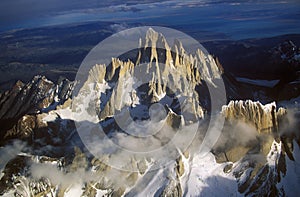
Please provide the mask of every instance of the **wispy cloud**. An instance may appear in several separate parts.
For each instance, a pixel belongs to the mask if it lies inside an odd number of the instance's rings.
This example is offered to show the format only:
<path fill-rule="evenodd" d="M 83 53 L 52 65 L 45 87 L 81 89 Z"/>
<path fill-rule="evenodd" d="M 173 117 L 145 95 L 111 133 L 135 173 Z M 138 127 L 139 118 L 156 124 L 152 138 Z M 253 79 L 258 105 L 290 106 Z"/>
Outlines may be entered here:
<path fill-rule="evenodd" d="M 9 161 L 17 156 L 26 145 L 25 143 L 20 141 L 16 140 L 13 144 L 4 146 L 0 148 L 0 173 Z"/>

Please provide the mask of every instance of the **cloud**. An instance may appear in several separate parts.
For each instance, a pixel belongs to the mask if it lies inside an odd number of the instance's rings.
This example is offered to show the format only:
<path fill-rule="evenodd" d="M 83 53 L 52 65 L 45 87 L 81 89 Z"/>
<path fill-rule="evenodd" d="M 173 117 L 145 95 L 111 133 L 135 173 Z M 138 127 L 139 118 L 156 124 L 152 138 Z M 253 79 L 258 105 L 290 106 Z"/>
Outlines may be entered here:
<path fill-rule="evenodd" d="M 84 2 L 77 0 L 73 1 L 69 0 L 64 1 L 54 0 L 46 0 L 42 1 L 36 0 L 26 0 L 28 1 L 18 0 L 11 1 L 7 0 L 2 0 L 0 4 L 0 15 L 1 21 L 0 25 L 8 25 L 12 23 L 15 23 L 33 19 L 39 19 L 40 17 L 51 16 L 57 15 L 58 13 L 63 11 L 80 9 L 92 7 L 96 6 L 98 2 L 97 0 L 89 0 Z"/>
<path fill-rule="evenodd" d="M 293 108 L 288 108 L 287 111 L 286 115 L 283 118 L 279 123 L 279 129 L 280 135 L 296 135 L 297 139 L 298 138 L 300 137 L 300 133 L 298 132 L 300 127 L 299 114 L 300 114 L 298 110 L 299 109 Z"/>
<path fill-rule="evenodd" d="M 121 23 L 119 24 L 114 24 L 110 25 L 110 27 L 113 31 L 113 33 L 117 33 L 124 30 L 128 29 L 130 27 L 125 23 Z"/>
<path fill-rule="evenodd" d="M 267 161 L 266 157 L 262 154 L 249 154 L 244 157 L 246 158 L 242 158 L 244 159 L 242 160 L 249 161 L 256 163 L 260 163 L 262 164 L 267 162 Z"/>
<path fill-rule="evenodd" d="M 104 126 L 104 133 L 101 127 L 86 122 L 78 127 L 82 141 L 91 153 L 97 158 L 105 158 L 106 156 L 110 159 L 105 161 L 106 164 L 114 168 L 121 169 L 127 171 L 138 171 L 136 163 L 143 160 L 151 161 L 151 164 L 156 166 L 151 169 L 156 169 L 166 165 L 171 161 L 175 160 L 180 156 L 180 152 L 183 152 L 187 149 L 194 139 L 198 128 L 198 122 L 190 125 L 183 125 L 179 129 L 175 129 L 170 126 L 169 119 L 166 118 L 162 120 L 158 119 L 152 120 L 135 121 L 131 122 L 127 119 L 119 120 L 126 125 L 119 125 L 114 120 Z M 122 126 L 123 130 L 115 128 Z M 84 128 L 95 128 L 87 130 Z"/>
<path fill-rule="evenodd" d="M 80 184 L 84 184 L 82 183 L 93 181 L 95 181 L 100 177 L 94 176 L 93 172 L 85 171 L 85 169 L 79 169 L 73 172 L 67 173 L 64 172 L 60 170 L 55 166 L 50 164 L 40 163 L 34 163 L 30 166 L 30 170 L 32 177 L 36 179 L 47 178 L 51 181 L 52 184 L 56 185 L 60 185 L 63 187 L 67 187 L 71 185 Z"/>
<path fill-rule="evenodd" d="M 41 180 L 39 179 L 45 178 L 49 179 L 52 185 L 58 185 L 63 188 L 71 188 L 78 185 L 84 186 L 87 183 L 94 182 L 101 183 L 102 186 L 108 188 L 117 189 L 121 187 L 128 186 L 129 183 L 125 172 L 117 169 L 111 168 L 107 168 L 107 170 L 99 171 L 92 171 L 91 169 L 87 170 L 82 168 L 76 169 L 76 171 L 66 172 L 58 169 L 56 165 L 43 163 L 31 163 L 30 168 L 31 177 L 36 180 Z"/>
<path fill-rule="evenodd" d="M 134 0 L 116 0 L 112 1 L 106 0 L 88 0 L 84 1 L 76 0 L 67 0 L 63 1 L 55 0 L 26 0 L 16 0 L 12 1 L 8 0 L 2 0 L 0 3 L 0 29 L 1 31 L 19 28 L 26 28 L 60 24 L 74 23 L 99 20 L 104 21 L 111 21 L 115 22 L 120 20 L 122 21 L 136 19 L 138 20 L 155 18 L 159 17 L 158 12 L 161 8 L 165 8 L 166 12 L 163 13 L 164 16 L 170 16 L 171 12 L 167 12 L 173 9 L 177 9 L 189 7 L 203 7 L 219 5 L 225 5 L 238 6 L 235 0 L 220 0 L 216 1 L 208 0 L 189 0 L 185 1 L 173 0 L 165 0 L 161 1 L 157 0 L 146 0 L 142 1 Z M 246 4 L 253 3 L 256 5 L 263 5 L 283 3 L 282 0 L 273 1 L 267 0 L 262 1 L 254 0 L 241 2 L 241 4 Z M 242 15 L 249 13 L 243 7 L 240 11 Z M 146 13 L 138 14 L 123 14 L 126 12 L 134 13 L 144 11 Z M 284 2 L 294 5 L 292 4 L 298 3 L 291 0 Z M 146 14 L 149 10 L 153 10 L 153 15 Z M 178 12 L 175 14 L 182 14 L 186 17 L 183 12 Z M 251 19 L 251 17 L 243 17 L 241 18 Z M 253 15 L 252 9 L 250 13 Z M 255 16 L 258 14 L 255 11 Z"/>
<path fill-rule="evenodd" d="M 225 149 L 227 148 L 241 145 L 242 146 L 246 146 L 248 145 L 256 139 L 258 135 L 257 131 L 255 127 L 242 121 L 236 121 L 234 124 L 226 125 L 223 130 L 221 135 L 215 147 L 215 149 Z"/>
<path fill-rule="evenodd" d="M 0 148 L 0 172 L 1 172 L 9 161 L 17 156 L 22 150 L 26 145 L 25 143 L 17 140 L 15 141 L 14 141 L 12 145 L 7 145 L 3 147 Z"/>
<path fill-rule="evenodd" d="M 250 142 L 256 139 L 257 135 L 257 132 L 255 127 L 250 125 L 243 122 L 238 122 L 234 127 L 231 133 L 231 139 L 236 140 L 237 143 L 241 145 L 246 145 Z"/>
<path fill-rule="evenodd" d="M 125 12 L 129 11 L 134 12 L 140 11 L 140 9 L 133 5 L 137 4 L 141 4 L 139 1 L 126 1 L 118 0 L 114 1 L 104 0 L 103 1 L 97 0 L 88 0 L 84 1 L 78 0 L 66 0 L 62 1 L 58 0 L 42 0 L 44 1 L 36 0 L 16 0 L 12 1 L 8 0 L 2 0 L 0 3 L 0 16 L 1 20 L 0 23 L 1 29 L 9 29 L 20 26 L 21 27 L 28 25 L 33 25 L 37 26 L 44 25 L 50 25 L 45 23 L 50 22 L 56 24 L 64 22 L 62 21 L 52 21 L 56 19 L 63 18 L 64 15 L 69 16 L 73 14 L 75 15 L 73 22 L 84 21 L 88 13 L 94 16 L 93 20 L 99 20 L 102 13 L 111 10 L 115 12 Z M 149 3 L 156 2 L 155 0 L 150 0 L 142 2 L 143 3 Z M 80 16 L 85 16 L 81 19 Z M 101 12 L 98 10 L 101 9 Z"/>

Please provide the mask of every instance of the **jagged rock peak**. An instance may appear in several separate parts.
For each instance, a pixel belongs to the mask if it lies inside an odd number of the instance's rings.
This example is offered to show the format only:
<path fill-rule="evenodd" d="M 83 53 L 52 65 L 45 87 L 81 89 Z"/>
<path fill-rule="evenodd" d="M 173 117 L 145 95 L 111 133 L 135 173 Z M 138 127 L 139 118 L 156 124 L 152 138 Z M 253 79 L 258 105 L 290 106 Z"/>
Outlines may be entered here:
<path fill-rule="evenodd" d="M 71 95 L 73 89 L 74 83 L 66 79 L 60 78 L 56 84 L 49 80 L 44 76 L 36 75 L 32 80 L 25 84 L 18 80 L 12 90 L 8 91 L 1 95 L 0 100 L 0 119 L 19 118 L 27 113 L 34 113 L 43 110 L 45 110 L 52 105 L 63 104 Z"/>
<path fill-rule="evenodd" d="M 169 45 L 166 39 L 162 34 L 155 31 L 151 28 L 150 27 L 146 33 L 146 34 L 145 38 L 140 38 L 139 41 L 139 51 L 137 57 L 136 63 L 137 65 L 141 63 L 148 62 L 164 63 L 169 65 L 169 64 L 173 62 L 171 54 L 171 50 Z"/>
<path fill-rule="evenodd" d="M 178 67 L 195 68 L 199 69 L 201 79 L 213 83 L 212 79 L 219 78 L 222 73 L 222 69 L 218 67 L 214 59 L 211 55 L 203 53 L 205 52 L 200 49 L 196 50 L 193 54 L 188 54 L 184 48 L 183 44 L 177 39 L 175 39 L 172 48 L 169 44 L 166 39 L 162 34 L 155 31 L 151 28 L 149 28 L 144 39 L 140 38 L 139 47 L 139 51 L 137 57 L 136 64 L 147 62 L 158 62 L 166 65 L 167 66 L 174 67 L 178 69 Z"/>
<path fill-rule="evenodd" d="M 122 70 L 121 74 L 127 73 L 127 70 L 132 73 L 134 68 L 144 63 L 148 65 L 145 72 L 149 73 L 152 67 L 156 65 L 156 74 L 158 79 L 163 78 L 167 79 L 171 77 L 179 78 L 177 75 L 186 78 L 192 83 L 200 83 L 203 81 L 214 85 L 214 79 L 221 79 L 222 70 L 213 57 L 200 49 L 196 50 L 193 54 L 187 54 L 182 43 L 179 40 L 175 39 L 172 47 L 170 47 L 166 39 L 162 34 L 157 32 L 150 28 L 146 33 L 145 38 L 139 38 L 139 49 L 134 62 L 129 61 L 121 61 L 119 58 L 113 57 L 110 65 L 102 65 L 100 62 L 93 67 L 89 73 L 88 82 L 95 81 L 96 78 L 97 83 L 102 83 L 103 79 L 109 81 L 119 79 L 119 70 Z"/>
<path fill-rule="evenodd" d="M 171 47 L 164 36 L 150 28 L 146 33 L 145 38 L 140 38 L 136 61 L 128 60 L 124 61 L 114 57 L 109 65 L 105 65 L 100 62 L 91 68 L 88 78 L 83 87 L 85 97 L 92 92 L 102 92 L 102 95 L 96 94 L 96 99 L 95 106 L 101 106 L 95 111 L 100 115 L 100 119 L 104 119 L 109 116 L 113 116 L 116 110 L 121 111 L 123 107 L 135 106 L 137 102 L 150 104 L 161 100 L 172 90 L 173 94 L 180 95 L 184 98 L 181 103 L 183 107 L 183 113 L 188 113 L 189 109 L 194 109 L 189 112 L 195 115 L 190 117 L 203 118 L 203 110 L 199 102 L 200 93 L 196 91 L 196 87 L 203 86 L 203 81 L 216 87 L 214 84 L 215 80 L 219 80 L 222 73 L 213 57 L 201 49 L 196 50 L 193 54 L 187 54 L 182 43 L 178 40 L 174 40 L 173 46 Z M 144 101 L 139 93 L 145 94 L 147 98 Z M 142 83 L 148 87 L 144 86 L 137 89 Z M 206 93 L 201 92 L 202 96 Z M 79 99 L 78 102 L 85 99 Z"/>
<path fill-rule="evenodd" d="M 160 33 L 157 32 L 151 28 L 149 28 L 146 34 L 145 40 L 144 41 L 140 47 L 144 47 L 145 48 L 149 47 L 156 48 L 165 48 L 167 51 L 170 48 L 165 37 Z"/>
<path fill-rule="evenodd" d="M 229 165 L 228 169 L 224 168 L 224 172 L 230 169 L 231 173 L 237 178 L 238 186 L 238 191 L 246 196 L 250 195 L 271 196 L 281 196 L 280 192 L 285 192 L 282 186 L 279 186 L 280 181 L 286 174 L 288 160 L 295 161 L 293 149 L 295 140 L 296 135 L 291 135 L 290 131 L 285 134 L 285 129 L 291 117 L 288 117 L 289 109 L 277 108 L 275 102 L 263 105 L 259 102 L 248 101 L 232 101 L 227 105 L 223 107 L 222 112 L 227 121 L 224 127 L 222 135 L 219 140 L 213 151 L 217 162 L 237 162 L 238 165 Z M 243 166 L 241 169 L 239 166 Z"/>
<path fill-rule="evenodd" d="M 256 127 L 259 133 L 264 132 L 268 132 L 277 131 L 278 129 L 278 116 L 284 114 L 285 110 L 281 108 L 278 111 L 276 108 L 276 103 L 274 102 L 264 105 L 259 102 L 260 101 L 255 102 L 250 100 L 243 101 L 239 100 L 241 101 L 230 101 L 228 105 L 224 106 L 223 105 L 222 111 L 223 115 L 229 120 L 241 120 L 247 123 L 249 123 Z"/>

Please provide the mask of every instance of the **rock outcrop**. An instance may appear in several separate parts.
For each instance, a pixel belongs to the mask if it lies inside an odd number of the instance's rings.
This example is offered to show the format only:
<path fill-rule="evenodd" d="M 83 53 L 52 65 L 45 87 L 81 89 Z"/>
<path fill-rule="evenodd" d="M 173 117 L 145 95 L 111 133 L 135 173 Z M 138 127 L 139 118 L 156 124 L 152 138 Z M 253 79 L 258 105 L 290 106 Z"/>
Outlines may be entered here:
<path fill-rule="evenodd" d="M 34 128 L 42 127 L 41 122 L 37 119 L 37 114 L 47 112 L 56 109 L 56 107 L 65 103 L 71 96 L 74 84 L 74 82 L 70 82 L 69 80 L 61 78 L 56 84 L 48 80 L 43 76 L 36 76 L 29 82 L 25 84 L 20 81 L 18 81 L 12 89 L 2 94 L 0 98 L 0 122 L 2 126 L 0 129 L 0 135 L 2 139 L 13 138 L 21 138 L 30 136 Z"/>
<path fill-rule="evenodd" d="M 287 114 L 292 112 L 282 108 L 277 109 L 275 102 L 264 105 L 258 102 L 248 101 L 232 101 L 226 106 L 224 106 L 222 112 L 226 119 L 225 126 L 217 144 L 214 148 L 213 152 L 218 163 L 229 162 L 224 168 L 224 172 L 233 174 L 237 178 L 239 192 L 247 195 L 256 195 L 279 196 L 284 193 L 284 189 L 276 186 L 280 183 L 280 179 L 285 173 L 286 159 L 285 154 L 290 160 L 294 160 L 293 153 L 293 140 L 299 141 L 294 133 L 287 136 L 284 131 L 284 125 L 287 125 L 291 118 L 287 118 Z M 289 128 L 294 126 L 289 125 Z"/>
<path fill-rule="evenodd" d="M 63 103 L 71 96 L 72 90 L 74 83 L 66 79 L 60 79 L 57 83 L 57 85 L 52 82 L 48 80 L 43 76 L 36 76 L 29 83 L 25 84 L 20 81 L 17 82 L 10 92 L 8 91 L 2 94 L 0 100 L 0 120 L 20 117 L 25 114 L 32 113 L 36 113 L 42 110 L 45 110 L 53 104 L 58 103 Z"/>
<path fill-rule="evenodd" d="M 230 101 L 228 105 L 223 107 L 222 112 L 226 118 L 230 121 L 242 121 L 246 123 L 252 124 L 257 130 L 260 133 L 270 133 L 274 132 L 277 133 L 278 131 L 278 116 L 281 117 L 284 113 L 284 109 L 282 109 L 282 108 L 277 111 L 275 102 L 265 105 L 263 105 L 259 102 L 254 102 L 250 100 L 246 100 L 248 101 Z"/>

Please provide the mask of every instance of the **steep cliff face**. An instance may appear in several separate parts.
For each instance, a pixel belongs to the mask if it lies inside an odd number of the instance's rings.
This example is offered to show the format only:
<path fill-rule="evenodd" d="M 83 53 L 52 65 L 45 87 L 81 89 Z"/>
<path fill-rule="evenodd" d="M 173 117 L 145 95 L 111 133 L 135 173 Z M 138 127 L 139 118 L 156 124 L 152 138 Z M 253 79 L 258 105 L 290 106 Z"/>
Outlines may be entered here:
<path fill-rule="evenodd" d="M 52 82 L 48 80 L 43 76 L 35 76 L 30 83 L 24 84 L 20 81 L 17 82 L 10 92 L 8 91 L 1 95 L 0 106 L 1 104 L 0 117 L 2 119 L 7 119 L 12 118 L 19 117 L 27 113 L 35 113 L 41 110 L 45 110 L 52 104 L 59 103 L 64 103 L 71 95 L 73 83 L 65 79 L 60 79 L 57 84 L 57 85 Z"/>
<path fill-rule="evenodd" d="M 248 196 L 256 195 L 279 196 L 290 190 L 289 186 L 280 186 L 281 177 L 284 177 L 286 172 L 286 165 L 290 160 L 294 161 L 293 152 L 294 148 L 293 144 L 298 143 L 297 131 L 295 130 L 287 135 L 284 128 L 288 125 L 289 128 L 297 129 L 297 123 L 293 122 L 293 126 L 287 122 L 294 120 L 294 112 L 281 108 L 277 108 L 275 102 L 264 105 L 258 102 L 248 101 L 232 101 L 226 106 L 224 106 L 222 112 L 226 119 L 226 123 L 221 136 L 213 151 L 216 157 L 217 162 L 221 163 L 225 162 L 229 163 L 224 167 L 224 172 L 231 173 L 236 178 L 238 185 L 238 191 Z M 284 157 L 288 154 L 288 158 Z"/>
<path fill-rule="evenodd" d="M 66 79 L 60 79 L 56 84 L 48 80 L 42 76 L 36 76 L 29 82 L 25 84 L 20 81 L 18 81 L 12 89 L 2 94 L 0 98 L 0 122 L 2 126 L 0 130 L 0 135 L 2 139 L 13 138 L 20 138 L 24 137 L 29 136 L 35 126 L 39 124 L 36 120 L 36 114 L 49 111 L 55 109 L 59 105 L 64 104 L 71 96 L 74 83 Z"/>
<path fill-rule="evenodd" d="M 257 130 L 260 133 L 273 133 L 271 132 L 277 133 L 278 131 L 278 117 L 282 116 L 285 112 L 284 108 L 280 108 L 277 112 L 276 110 L 276 106 L 275 102 L 265 105 L 263 105 L 259 102 L 254 102 L 250 100 L 246 100 L 248 101 L 230 101 L 228 105 L 223 107 L 222 112 L 226 118 L 230 121 L 242 121 L 246 123 L 252 124 Z"/>

